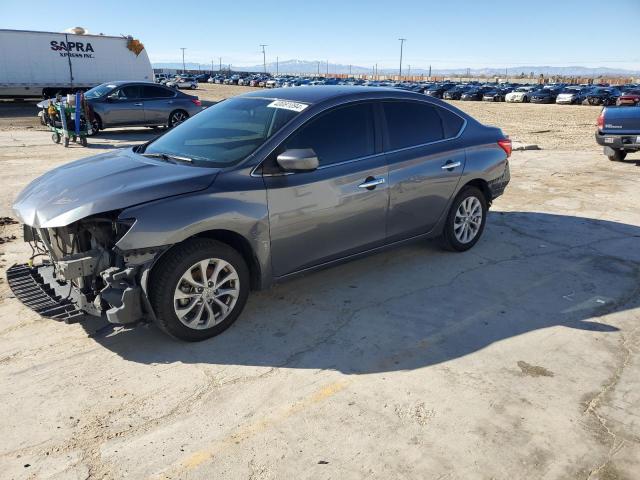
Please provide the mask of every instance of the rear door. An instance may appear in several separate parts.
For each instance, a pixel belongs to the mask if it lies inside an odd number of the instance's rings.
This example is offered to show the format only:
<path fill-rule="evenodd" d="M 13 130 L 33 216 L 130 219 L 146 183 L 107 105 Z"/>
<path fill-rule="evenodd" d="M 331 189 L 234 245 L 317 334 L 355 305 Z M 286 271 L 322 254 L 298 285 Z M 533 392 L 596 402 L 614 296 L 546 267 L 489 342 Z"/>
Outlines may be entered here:
<path fill-rule="evenodd" d="M 145 119 L 145 123 L 149 125 L 167 125 L 169 116 L 174 106 L 175 100 L 177 95 L 176 91 L 165 87 L 153 85 L 144 85 L 142 88 L 144 105 Z"/>
<path fill-rule="evenodd" d="M 107 98 L 107 104 L 101 116 L 104 126 L 134 125 L 144 124 L 145 120 L 144 104 L 141 96 L 142 94 L 140 85 L 128 85 L 115 89 Z"/>
<path fill-rule="evenodd" d="M 377 149 L 373 103 L 366 102 L 339 107 L 323 113 L 306 123 L 283 143 L 273 156 L 287 149 L 312 148 L 318 156 L 320 165 L 316 171 L 264 176 L 267 189 L 270 223 L 272 266 L 275 276 L 281 276 L 364 251 L 382 245 L 385 239 L 385 222 L 389 196 L 387 168 L 380 142 Z"/>
<path fill-rule="evenodd" d="M 382 101 L 385 124 L 385 155 L 389 169 L 390 204 L 387 219 L 387 233 L 389 242 L 395 241 L 426 233 L 433 229 L 444 212 L 449 201 L 456 188 L 465 165 L 465 151 L 458 137 L 464 125 L 464 119 L 447 109 L 426 102 L 404 101 Z"/>

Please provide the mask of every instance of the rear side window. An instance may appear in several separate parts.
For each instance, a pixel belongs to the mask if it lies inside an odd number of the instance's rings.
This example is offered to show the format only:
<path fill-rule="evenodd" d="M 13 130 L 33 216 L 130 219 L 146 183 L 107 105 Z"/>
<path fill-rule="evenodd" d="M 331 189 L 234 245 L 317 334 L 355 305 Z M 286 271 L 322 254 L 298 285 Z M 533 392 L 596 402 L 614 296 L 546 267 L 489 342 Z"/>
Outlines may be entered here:
<path fill-rule="evenodd" d="M 285 149 L 297 149 L 312 148 L 317 155 L 321 166 L 328 165 L 374 154 L 375 150 L 372 104 L 358 104 L 338 108 L 320 116 L 304 126 L 285 142 Z"/>
<path fill-rule="evenodd" d="M 423 144 L 444 139 L 443 120 L 434 107 L 425 103 L 411 102 L 384 102 L 383 105 L 389 139 L 389 149 L 394 150 Z"/>
<path fill-rule="evenodd" d="M 144 98 L 169 98 L 175 96 L 175 92 L 165 88 L 157 86 L 153 86 L 145 85 L 143 88 L 143 94 Z"/>
<path fill-rule="evenodd" d="M 442 119 L 444 134 L 444 138 L 451 138 L 457 136 L 461 129 L 463 125 L 464 121 L 461 117 L 454 113 L 446 109 L 436 107 L 438 112 Z"/>
<path fill-rule="evenodd" d="M 140 86 L 131 85 L 130 86 L 126 86 L 120 89 L 120 97 L 122 98 L 131 99 L 135 99 L 140 98 Z"/>

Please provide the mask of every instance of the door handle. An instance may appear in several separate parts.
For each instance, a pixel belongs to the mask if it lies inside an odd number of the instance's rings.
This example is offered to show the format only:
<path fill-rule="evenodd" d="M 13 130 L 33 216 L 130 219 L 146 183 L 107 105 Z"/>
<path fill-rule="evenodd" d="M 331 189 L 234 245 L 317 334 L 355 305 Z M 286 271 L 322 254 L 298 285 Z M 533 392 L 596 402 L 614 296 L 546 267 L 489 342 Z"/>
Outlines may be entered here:
<path fill-rule="evenodd" d="M 461 162 L 457 161 L 458 162 L 452 162 L 450 161 L 441 166 L 441 169 L 446 170 L 452 169 L 461 165 Z"/>
<path fill-rule="evenodd" d="M 365 188 L 369 190 L 373 190 L 377 186 L 385 183 L 385 179 L 381 178 L 377 179 L 373 177 L 367 177 L 364 182 L 357 186 L 360 188 Z"/>
<path fill-rule="evenodd" d="M 134 106 L 143 106 L 143 103 L 141 102 L 136 102 L 138 103 L 134 103 Z"/>

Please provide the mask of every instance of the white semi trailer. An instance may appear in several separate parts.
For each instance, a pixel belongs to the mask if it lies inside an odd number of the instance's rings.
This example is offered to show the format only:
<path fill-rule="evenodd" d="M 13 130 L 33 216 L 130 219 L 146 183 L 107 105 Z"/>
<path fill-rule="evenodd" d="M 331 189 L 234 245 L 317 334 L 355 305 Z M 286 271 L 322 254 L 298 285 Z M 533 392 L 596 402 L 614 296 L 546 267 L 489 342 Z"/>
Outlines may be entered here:
<path fill-rule="evenodd" d="M 144 81 L 153 81 L 154 75 L 147 53 L 140 43 L 130 37 L 12 30 L 0 29 L 0 98 L 52 97 L 59 92 L 63 93 L 90 88 L 105 82 L 121 80 Z"/>

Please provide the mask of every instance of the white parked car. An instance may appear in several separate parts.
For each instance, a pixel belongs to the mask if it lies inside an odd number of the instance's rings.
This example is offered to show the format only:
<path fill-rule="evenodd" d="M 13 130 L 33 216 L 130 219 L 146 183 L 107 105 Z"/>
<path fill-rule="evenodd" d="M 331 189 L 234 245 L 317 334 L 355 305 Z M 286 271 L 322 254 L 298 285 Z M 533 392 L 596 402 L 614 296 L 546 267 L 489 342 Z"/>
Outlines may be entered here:
<path fill-rule="evenodd" d="M 165 85 L 173 88 L 188 89 L 198 89 L 198 83 L 196 79 L 191 77 L 177 77 L 174 79 L 165 83 Z"/>
<path fill-rule="evenodd" d="M 526 87 L 520 87 L 512 92 L 508 93 L 505 97 L 505 101 L 511 103 L 526 103 L 530 102 L 531 94 L 535 91 L 540 87 L 534 86 L 528 86 Z"/>

